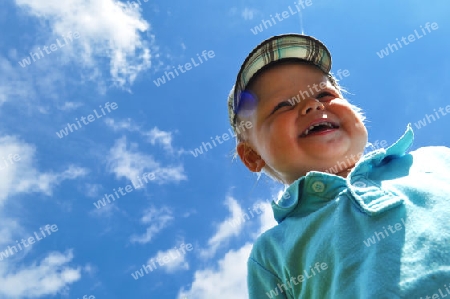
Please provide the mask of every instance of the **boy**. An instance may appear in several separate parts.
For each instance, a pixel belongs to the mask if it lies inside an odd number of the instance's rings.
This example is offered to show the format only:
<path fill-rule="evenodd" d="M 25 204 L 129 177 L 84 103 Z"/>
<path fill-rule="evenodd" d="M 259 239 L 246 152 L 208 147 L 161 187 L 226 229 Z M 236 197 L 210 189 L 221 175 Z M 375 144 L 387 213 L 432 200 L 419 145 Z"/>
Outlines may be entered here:
<path fill-rule="evenodd" d="M 379 149 L 362 156 L 368 139 L 361 110 L 343 98 L 339 85 L 331 74 L 331 56 L 324 44 L 309 36 L 288 33 L 264 41 L 253 50 L 244 61 L 228 100 L 230 122 L 234 130 L 244 121 L 252 122 L 252 129 L 237 133 L 237 154 L 251 172 L 264 172 L 274 179 L 289 186 L 280 200 L 271 204 L 278 225 L 261 235 L 254 245 L 248 261 L 248 285 L 250 298 L 390 298 L 443 298 L 450 295 L 450 187 L 450 149 L 443 147 L 425 147 L 410 153 L 405 153 L 413 140 L 413 133 L 409 124 L 404 135 L 395 143 L 386 149 Z"/>

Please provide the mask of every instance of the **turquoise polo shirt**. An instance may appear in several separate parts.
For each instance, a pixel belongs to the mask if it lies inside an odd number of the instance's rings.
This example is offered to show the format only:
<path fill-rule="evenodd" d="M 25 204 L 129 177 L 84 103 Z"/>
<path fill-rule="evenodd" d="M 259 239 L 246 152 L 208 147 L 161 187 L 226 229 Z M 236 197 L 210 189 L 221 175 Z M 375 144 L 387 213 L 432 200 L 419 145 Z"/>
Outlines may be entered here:
<path fill-rule="evenodd" d="M 272 203 L 273 212 L 278 225 L 263 233 L 255 242 L 248 261 L 248 286 L 250 299 L 277 298 L 339 298 L 347 299 L 356 298 L 416 298 L 431 299 L 450 298 L 450 149 L 445 147 L 425 147 L 406 153 L 413 141 L 413 132 L 409 124 L 405 134 L 389 148 L 376 150 L 363 156 L 346 179 L 327 173 L 312 171 L 289 186 L 280 201 Z"/>

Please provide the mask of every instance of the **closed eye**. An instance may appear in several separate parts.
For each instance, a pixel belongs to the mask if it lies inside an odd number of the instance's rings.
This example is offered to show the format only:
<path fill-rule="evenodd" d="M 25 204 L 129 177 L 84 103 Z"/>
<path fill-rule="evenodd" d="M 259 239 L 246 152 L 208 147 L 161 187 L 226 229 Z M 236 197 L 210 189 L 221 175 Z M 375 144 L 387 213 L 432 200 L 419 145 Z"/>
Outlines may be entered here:
<path fill-rule="evenodd" d="M 328 96 L 335 97 L 336 97 L 335 95 L 330 92 L 323 92 L 319 94 L 316 97 L 316 99 L 320 99 L 319 100 L 324 98 Z"/>
<path fill-rule="evenodd" d="M 274 108 L 271 113 L 272 114 L 274 113 L 281 108 L 285 106 L 291 107 L 292 106 L 293 106 L 291 102 L 287 101 L 283 101 L 283 102 L 278 103 Z"/>

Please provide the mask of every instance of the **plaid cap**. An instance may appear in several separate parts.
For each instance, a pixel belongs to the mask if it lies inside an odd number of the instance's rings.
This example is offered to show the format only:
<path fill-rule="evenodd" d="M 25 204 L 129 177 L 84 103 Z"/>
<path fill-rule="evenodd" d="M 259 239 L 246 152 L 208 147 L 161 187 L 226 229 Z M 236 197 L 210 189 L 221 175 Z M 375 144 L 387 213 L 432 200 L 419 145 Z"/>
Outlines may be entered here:
<path fill-rule="evenodd" d="M 318 40 L 310 36 L 298 34 L 283 34 L 266 39 L 252 50 L 243 63 L 237 76 L 236 82 L 229 94 L 228 101 L 229 121 L 236 133 L 236 117 L 240 102 L 241 94 L 245 89 L 252 78 L 267 66 L 279 61 L 289 59 L 297 59 L 313 63 L 322 70 L 325 74 L 329 74 L 331 67 L 331 54 L 324 44 Z"/>

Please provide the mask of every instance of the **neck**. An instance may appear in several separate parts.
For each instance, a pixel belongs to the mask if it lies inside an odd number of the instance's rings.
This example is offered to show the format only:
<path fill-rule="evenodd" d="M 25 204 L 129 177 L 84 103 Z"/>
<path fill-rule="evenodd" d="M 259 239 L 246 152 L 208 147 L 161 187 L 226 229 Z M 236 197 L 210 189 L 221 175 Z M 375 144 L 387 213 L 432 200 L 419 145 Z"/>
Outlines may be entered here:
<path fill-rule="evenodd" d="M 352 165 L 352 166 L 342 171 L 335 174 L 335 175 L 340 176 L 344 178 L 347 178 L 348 175 L 354 167 L 354 165 Z"/>

